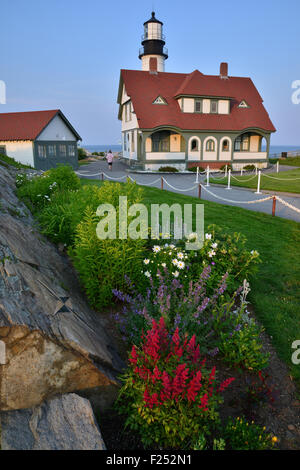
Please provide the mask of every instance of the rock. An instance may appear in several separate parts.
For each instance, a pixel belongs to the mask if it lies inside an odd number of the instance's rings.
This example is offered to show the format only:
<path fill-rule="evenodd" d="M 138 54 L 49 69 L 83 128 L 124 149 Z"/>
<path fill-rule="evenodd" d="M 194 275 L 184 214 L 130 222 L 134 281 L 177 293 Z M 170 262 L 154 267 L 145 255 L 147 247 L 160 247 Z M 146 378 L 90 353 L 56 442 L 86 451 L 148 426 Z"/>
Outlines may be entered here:
<path fill-rule="evenodd" d="M 295 431 L 296 429 L 294 425 L 290 424 L 289 426 L 288 424 L 288 429 L 291 431 Z"/>
<path fill-rule="evenodd" d="M 98 427 L 89 401 L 74 394 L 69 394 L 57 397 L 34 408 L 22 410 L 4 412 L 0 413 L 1 441 L 1 446 L 2 450 L 105 450 L 105 445 Z"/>
<path fill-rule="evenodd" d="M 114 387 L 118 386 L 117 377 L 124 365 L 119 357 L 112 340 L 106 333 L 100 314 L 93 311 L 87 304 L 80 290 L 76 274 L 67 257 L 59 253 L 56 247 L 44 238 L 36 229 L 36 224 L 31 215 L 12 216 L 7 208 L 16 203 L 20 214 L 26 214 L 24 206 L 15 196 L 14 180 L 6 169 L 0 167 L 0 195 L 1 199 L 0 218 L 0 339 L 2 346 L 2 363 L 5 356 L 5 364 L 0 367 L 0 410 L 13 410 L 33 407 L 54 396 L 84 389 Z M 105 394 L 109 399 L 102 401 L 104 405 L 110 406 L 109 396 L 114 394 Z"/>

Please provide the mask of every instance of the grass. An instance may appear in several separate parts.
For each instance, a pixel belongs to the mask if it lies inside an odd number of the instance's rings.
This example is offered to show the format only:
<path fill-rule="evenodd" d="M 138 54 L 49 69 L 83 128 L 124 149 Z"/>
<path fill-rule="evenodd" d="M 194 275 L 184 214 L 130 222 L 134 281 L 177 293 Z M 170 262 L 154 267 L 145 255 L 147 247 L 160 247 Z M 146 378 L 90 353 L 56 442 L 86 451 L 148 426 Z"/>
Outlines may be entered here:
<path fill-rule="evenodd" d="M 261 173 L 261 189 L 264 190 L 276 191 L 294 193 L 300 193 L 300 168 L 294 170 L 281 172 L 279 173 L 271 173 L 272 178 L 270 178 L 263 173 Z M 255 189 L 257 188 L 258 176 L 248 175 L 242 176 L 240 175 L 234 176 L 239 180 L 237 181 L 232 176 L 231 181 L 231 186 L 244 187 Z M 221 180 L 217 179 L 214 179 L 212 175 L 210 175 L 210 182 L 216 184 L 220 184 L 227 185 L 228 180 L 227 177 Z M 292 180 L 295 178 L 299 178 L 296 180 Z M 272 179 L 274 178 L 281 178 L 279 179 Z M 252 179 L 248 181 L 251 177 Z"/>
<path fill-rule="evenodd" d="M 79 166 L 87 165 L 92 162 L 88 161 L 79 161 L 78 164 L 79 162 Z"/>
<path fill-rule="evenodd" d="M 228 233 L 237 232 L 243 233 L 248 238 L 248 248 L 258 250 L 262 259 L 258 274 L 251 281 L 251 290 L 249 299 L 254 307 L 257 317 L 261 321 L 271 338 L 280 358 L 286 362 L 298 384 L 300 387 L 300 366 L 293 365 L 291 361 L 292 350 L 291 345 L 293 341 L 300 339 L 300 224 L 296 222 L 277 217 L 236 207 L 222 205 L 208 201 L 200 201 L 204 204 L 205 216 L 205 226 L 216 224 Z M 164 203 L 171 204 L 199 203 L 199 199 L 166 191 L 162 191 L 156 188 L 143 187 L 144 191 L 144 203 L 148 206 L 153 203 L 160 204 Z M 93 184 L 102 185 L 101 181 L 84 179 L 81 184 Z"/>
<path fill-rule="evenodd" d="M 18 169 L 24 168 L 27 169 L 33 168 L 31 166 L 22 164 L 18 162 L 17 162 L 12 158 L 2 154 L 0 154 L 0 166 L 1 164 L 4 166 L 10 165 Z"/>
<path fill-rule="evenodd" d="M 286 165 L 291 166 L 300 167 L 300 156 L 296 156 L 298 157 L 290 157 L 286 159 L 279 159 L 279 164 L 282 165 Z"/>

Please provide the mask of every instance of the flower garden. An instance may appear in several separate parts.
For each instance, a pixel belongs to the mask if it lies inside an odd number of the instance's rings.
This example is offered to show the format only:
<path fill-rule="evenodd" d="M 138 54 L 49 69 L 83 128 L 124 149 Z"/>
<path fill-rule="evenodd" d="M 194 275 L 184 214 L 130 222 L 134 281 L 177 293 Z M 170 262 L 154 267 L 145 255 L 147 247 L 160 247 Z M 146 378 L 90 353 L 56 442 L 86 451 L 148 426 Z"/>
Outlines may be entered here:
<path fill-rule="evenodd" d="M 58 167 L 39 176 L 19 174 L 16 181 L 19 197 L 24 200 L 37 218 L 42 232 L 53 242 L 64 246 L 78 272 L 86 295 L 93 309 L 110 315 L 111 328 L 127 355 L 127 368 L 121 377 L 121 386 L 113 415 L 121 414 L 115 421 L 122 424 L 133 440 L 133 446 L 146 449 L 235 450 L 257 450 L 278 448 L 278 437 L 265 412 L 272 408 L 276 395 L 270 382 L 270 355 L 264 343 L 264 329 L 255 316 L 248 298 L 252 288 L 252 283 L 264 262 L 254 242 L 249 250 L 249 241 L 242 233 L 226 230 L 214 224 L 207 225 L 203 247 L 198 251 L 185 250 L 185 240 L 98 239 L 96 229 L 99 219 L 95 212 L 100 203 L 109 203 L 117 207 L 119 195 L 127 195 L 128 204 L 141 203 L 145 190 L 130 182 L 123 184 L 105 182 L 99 185 L 81 185 L 80 180 L 69 167 Z M 105 439 L 105 422 L 100 420 Z M 196 239 L 196 234 L 190 234 L 190 240 Z M 126 441 L 119 446 L 126 450 Z"/>

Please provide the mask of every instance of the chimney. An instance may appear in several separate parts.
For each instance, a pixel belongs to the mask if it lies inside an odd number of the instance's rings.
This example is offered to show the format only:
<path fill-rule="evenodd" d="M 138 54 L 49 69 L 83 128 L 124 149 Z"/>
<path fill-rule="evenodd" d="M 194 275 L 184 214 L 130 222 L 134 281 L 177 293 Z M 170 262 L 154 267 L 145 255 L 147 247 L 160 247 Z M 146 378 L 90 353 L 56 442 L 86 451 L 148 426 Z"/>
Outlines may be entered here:
<path fill-rule="evenodd" d="M 157 72 L 158 67 L 157 62 L 157 58 L 153 57 L 150 57 L 149 62 L 149 73 L 152 74 L 157 74 L 158 70 Z"/>
<path fill-rule="evenodd" d="M 223 79 L 228 79 L 228 63 L 224 62 L 223 61 L 220 65 L 220 78 Z"/>

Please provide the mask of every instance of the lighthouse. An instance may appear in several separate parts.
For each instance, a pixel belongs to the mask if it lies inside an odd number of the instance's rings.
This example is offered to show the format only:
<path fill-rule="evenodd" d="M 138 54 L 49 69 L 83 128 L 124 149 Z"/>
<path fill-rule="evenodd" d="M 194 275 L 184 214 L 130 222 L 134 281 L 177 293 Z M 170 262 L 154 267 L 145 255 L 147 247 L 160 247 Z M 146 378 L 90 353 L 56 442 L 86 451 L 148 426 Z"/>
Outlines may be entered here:
<path fill-rule="evenodd" d="M 144 33 L 142 36 L 142 46 L 139 51 L 139 57 L 142 61 L 142 71 L 149 71 L 154 73 L 161 72 L 165 72 L 165 61 L 168 57 L 168 51 L 165 45 L 165 37 L 163 34 L 163 23 L 155 18 L 155 12 L 152 12 L 152 15 L 150 19 L 144 23 Z"/>

